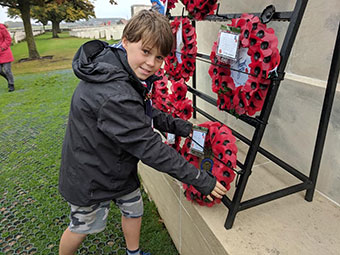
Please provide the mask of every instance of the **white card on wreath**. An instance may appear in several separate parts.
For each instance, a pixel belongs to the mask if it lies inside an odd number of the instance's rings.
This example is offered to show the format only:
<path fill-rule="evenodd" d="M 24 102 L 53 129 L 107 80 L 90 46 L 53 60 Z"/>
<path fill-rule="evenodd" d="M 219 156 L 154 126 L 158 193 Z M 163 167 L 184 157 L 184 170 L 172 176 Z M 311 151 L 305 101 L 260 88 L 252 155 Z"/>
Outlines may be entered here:
<path fill-rule="evenodd" d="M 239 34 L 232 33 L 228 32 L 225 32 L 221 31 L 219 38 L 217 53 L 220 56 L 225 58 L 234 59 L 234 61 L 237 57 L 238 48 L 239 44 Z"/>

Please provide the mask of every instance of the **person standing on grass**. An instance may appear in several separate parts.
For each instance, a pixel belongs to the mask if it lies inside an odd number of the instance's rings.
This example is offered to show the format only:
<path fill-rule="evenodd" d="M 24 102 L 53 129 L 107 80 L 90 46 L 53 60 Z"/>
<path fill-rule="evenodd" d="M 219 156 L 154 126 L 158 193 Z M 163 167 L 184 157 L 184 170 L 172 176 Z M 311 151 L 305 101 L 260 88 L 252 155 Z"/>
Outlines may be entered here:
<path fill-rule="evenodd" d="M 153 74 L 161 67 L 165 56 L 170 53 L 175 42 L 168 19 L 155 11 L 143 10 L 130 19 L 123 31 L 122 41 L 114 46 L 98 40 L 88 42 L 81 46 L 74 57 L 72 66 L 75 74 L 81 81 L 76 88 L 72 98 L 67 127 L 62 149 L 61 165 L 59 176 L 59 190 L 61 194 L 70 205 L 70 224 L 62 235 L 59 247 L 59 255 L 74 254 L 87 235 L 105 230 L 111 200 L 118 206 L 122 213 L 121 222 L 128 255 L 150 254 L 141 251 L 139 245 L 143 203 L 140 188 L 140 182 L 137 172 L 137 165 L 140 160 L 145 164 L 159 171 L 164 172 L 185 183 L 192 185 L 211 200 L 215 197 L 220 199 L 227 191 L 210 172 L 197 169 L 183 158 L 176 150 L 163 143 L 161 137 L 153 128 L 185 137 L 191 134 L 192 124 L 181 119 L 174 118 L 152 107 L 150 99 L 153 82 L 159 78 Z"/>
<path fill-rule="evenodd" d="M 11 37 L 5 25 L 0 23 L 0 74 L 7 80 L 8 84 L 8 91 L 11 92 L 15 90 L 14 85 L 14 80 L 13 75 L 11 69 L 11 64 L 14 60 L 12 52 L 10 48 L 11 42 Z"/>

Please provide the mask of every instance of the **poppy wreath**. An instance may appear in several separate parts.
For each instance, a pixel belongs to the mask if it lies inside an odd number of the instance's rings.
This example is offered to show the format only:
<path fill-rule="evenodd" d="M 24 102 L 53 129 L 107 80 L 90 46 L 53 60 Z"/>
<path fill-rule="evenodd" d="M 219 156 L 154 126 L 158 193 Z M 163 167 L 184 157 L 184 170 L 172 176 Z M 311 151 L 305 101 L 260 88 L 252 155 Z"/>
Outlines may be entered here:
<path fill-rule="evenodd" d="M 171 9 L 175 7 L 175 3 L 179 2 L 177 1 L 179 0 L 168 0 L 167 9 Z M 165 1 L 167 0 L 162 0 L 163 3 L 167 2 Z"/>
<path fill-rule="evenodd" d="M 151 99 L 154 107 L 166 113 L 170 112 L 169 111 L 168 100 L 168 89 L 167 84 L 168 86 L 168 80 L 167 76 L 164 75 L 164 71 L 161 67 L 156 73 L 157 76 L 161 77 L 161 79 L 154 82 L 153 84 L 153 88 L 152 95 Z"/>
<path fill-rule="evenodd" d="M 173 117 L 178 118 L 182 118 L 180 119 L 186 120 L 190 119 L 192 115 L 193 109 L 192 105 L 192 101 L 186 97 L 187 91 L 187 86 L 184 81 L 184 79 L 182 79 L 178 81 L 171 80 L 172 85 L 170 87 L 172 94 L 169 94 L 168 99 L 169 112 L 171 113 Z M 176 135 L 175 139 L 175 143 L 171 145 L 176 151 L 180 152 L 181 148 L 180 145 L 181 141 L 181 137 Z"/>
<path fill-rule="evenodd" d="M 267 92 L 271 82 L 269 75 L 279 64 L 280 60 L 280 56 L 278 48 L 278 40 L 272 28 L 267 28 L 266 24 L 261 23 L 259 17 L 248 14 L 243 14 L 239 19 L 232 19 L 231 27 L 241 28 L 240 39 L 240 49 L 245 50 L 249 62 L 249 66 L 245 68 L 245 72 L 249 74 L 245 84 L 240 84 L 236 85 L 230 70 L 230 61 L 226 64 L 216 55 L 217 47 L 217 42 L 214 42 L 210 56 L 212 64 L 209 69 L 209 74 L 212 79 L 212 91 L 218 94 L 217 106 L 221 110 L 225 110 L 239 115 L 243 114 L 247 114 L 251 116 L 262 109 Z"/>
<path fill-rule="evenodd" d="M 186 9 L 193 18 L 197 20 L 202 20 L 208 15 L 214 14 L 214 12 L 217 8 L 217 0 L 181 0 L 181 2 L 185 5 Z"/>
<path fill-rule="evenodd" d="M 228 190 L 230 189 L 230 183 L 234 180 L 235 174 L 233 170 L 236 166 L 237 157 L 236 155 L 238 150 L 235 144 L 236 140 L 231 131 L 228 127 L 217 122 L 206 122 L 198 125 L 202 127 L 208 128 L 208 132 L 205 141 L 204 158 L 202 159 L 190 153 L 190 147 L 192 142 L 191 138 L 187 138 L 181 150 L 182 157 L 185 157 L 187 161 L 199 169 L 203 169 L 212 173 L 221 184 Z M 188 201 L 196 201 L 199 205 L 211 207 L 216 203 L 221 203 L 220 199 L 216 198 L 212 201 L 195 189 L 192 185 L 183 184 L 184 193 Z"/>
<path fill-rule="evenodd" d="M 169 55 L 165 59 L 165 63 L 164 68 L 170 79 L 179 80 L 182 78 L 187 82 L 192 75 L 195 69 L 195 61 L 197 53 L 197 46 L 196 37 L 197 39 L 195 28 L 191 24 L 190 20 L 187 18 L 176 18 L 171 23 L 172 31 L 175 37 L 182 21 L 182 30 L 183 46 L 180 53 L 179 52 L 182 63 L 179 62 L 176 55 L 176 49 L 173 49 Z"/>
<path fill-rule="evenodd" d="M 168 82 L 168 78 L 164 74 L 164 70 L 161 69 L 155 74 L 163 78 L 154 82 L 152 97 L 152 101 L 154 106 L 162 111 L 166 113 L 170 113 L 173 117 L 182 119 L 187 120 L 191 118 L 193 110 L 192 101 L 186 97 L 187 91 L 187 86 L 184 81 L 184 79 L 177 81 L 171 80 L 172 84 L 170 88 L 172 93 L 169 95 L 167 86 Z M 180 147 L 181 137 L 176 135 L 175 139 L 175 143 L 169 145 L 179 152 L 181 148 Z"/>
<path fill-rule="evenodd" d="M 187 120 L 191 118 L 193 110 L 192 103 L 192 101 L 186 97 L 187 91 L 187 86 L 184 81 L 184 79 L 180 79 L 182 80 L 176 81 L 172 80 L 171 90 L 172 92 L 173 93 L 168 96 L 169 103 L 167 104 L 170 105 L 170 112 L 174 118 L 175 117 L 180 118 L 184 120 Z"/>

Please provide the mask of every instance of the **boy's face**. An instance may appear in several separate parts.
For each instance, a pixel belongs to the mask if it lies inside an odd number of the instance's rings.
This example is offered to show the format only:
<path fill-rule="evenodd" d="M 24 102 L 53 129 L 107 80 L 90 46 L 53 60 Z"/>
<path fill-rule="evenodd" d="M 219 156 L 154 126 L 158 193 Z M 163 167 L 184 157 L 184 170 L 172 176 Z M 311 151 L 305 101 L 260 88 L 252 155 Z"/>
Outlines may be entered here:
<path fill-rule="evenodd" d="M 125 37 L 122 40 L 123 47 L 126 49 L 128 62 L 130 66 L 140 80 L 145 80 L 156 72 L 161 66 L 164 60 L 164 56 L 162 56 L 156 47 L 152 47 L 142 44 L 142 40 L 135 42 L 129 42 Z"/>

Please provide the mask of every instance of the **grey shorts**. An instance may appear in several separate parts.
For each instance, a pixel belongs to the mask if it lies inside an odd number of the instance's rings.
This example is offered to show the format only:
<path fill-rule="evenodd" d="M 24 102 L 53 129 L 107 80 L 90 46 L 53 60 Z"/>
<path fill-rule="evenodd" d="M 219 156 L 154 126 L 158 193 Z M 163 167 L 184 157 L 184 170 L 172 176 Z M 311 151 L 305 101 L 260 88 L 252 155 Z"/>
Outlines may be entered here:
<path fill-rule="evenodd" d="M 71 208 L 69 228 L 71 232 L 86 234 L 97 233 L 103 231 L 105 228 L 107 223 L 107 219 L 111 201 L 105 201 L 100 203 L 85 207 L 77 206 L 69 203 Z M 140 218 L 143 214 L 143 202 L 140 190 L 138 189 L 128 194 L 114 200 L 115 203 L 119 208 L 123 216 L 130 218 Z"/>

